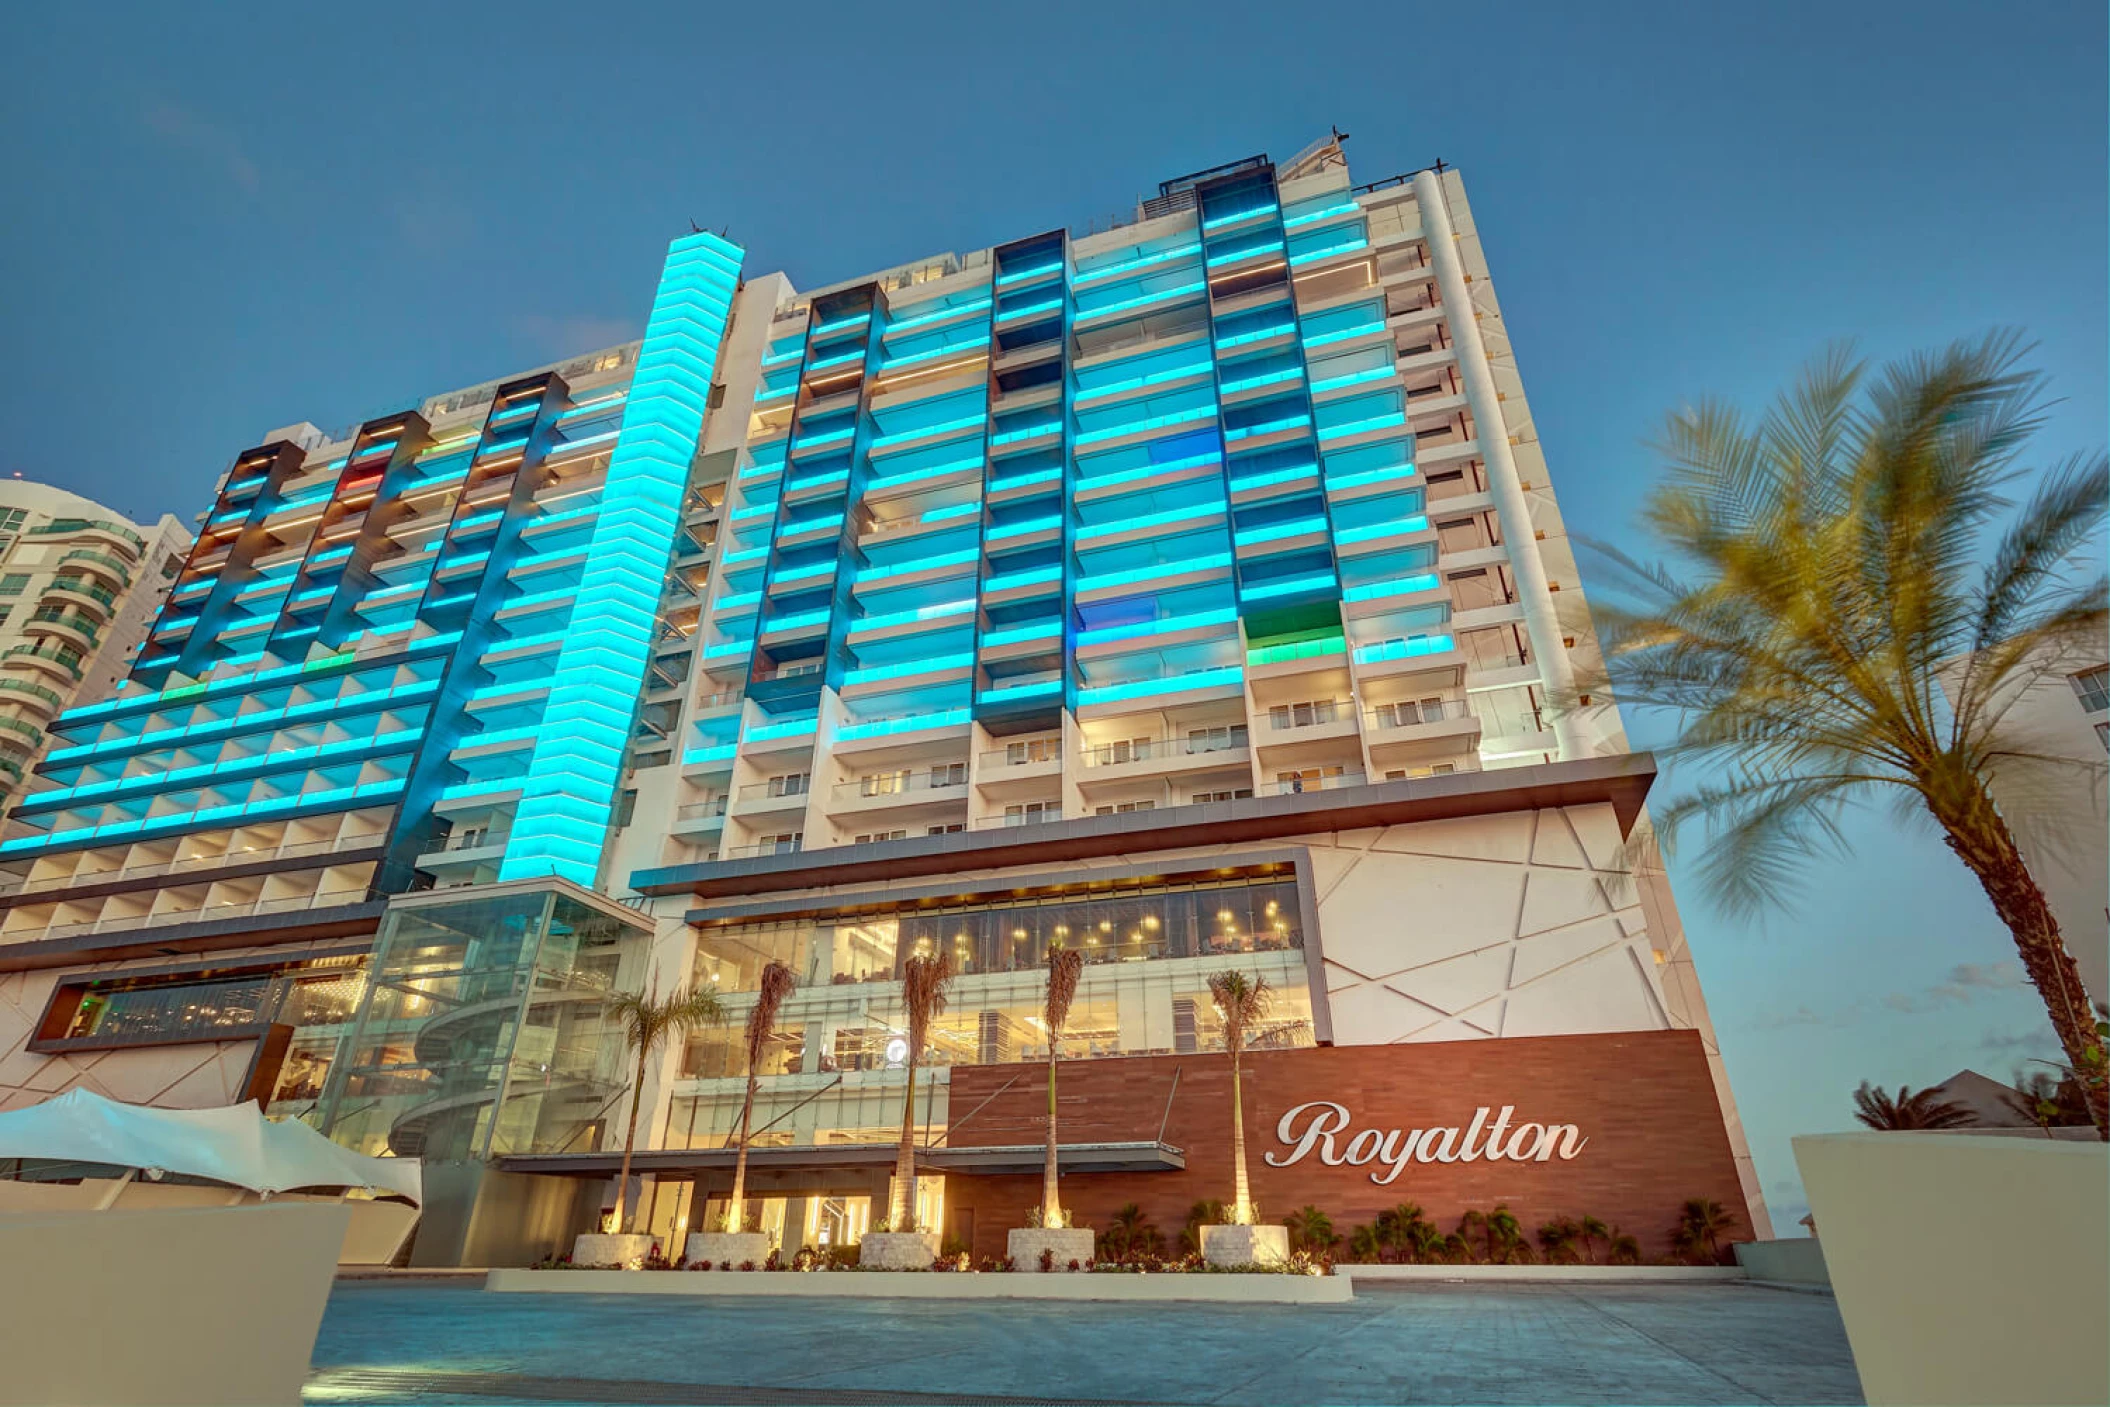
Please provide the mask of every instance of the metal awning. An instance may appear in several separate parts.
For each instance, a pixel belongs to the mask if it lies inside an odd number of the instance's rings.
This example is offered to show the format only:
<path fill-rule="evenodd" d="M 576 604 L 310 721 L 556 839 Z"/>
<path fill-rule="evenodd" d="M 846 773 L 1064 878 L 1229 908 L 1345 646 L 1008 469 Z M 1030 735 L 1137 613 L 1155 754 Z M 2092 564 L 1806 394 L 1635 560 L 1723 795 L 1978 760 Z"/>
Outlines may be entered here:
<path fill-rule="evenodd" d="M 749 1173 L 856 1173 L 869 1177 L 891 1169 L 898 1154 L 898 1144 L 856 1144 L 751 1147 L 748 1156 Z M 1160 1141 L 1060 1144 L 1059 1159 L 1063 1173 L 1180 1171 L 1186 1167 L 1183 1150 Z M 918 1148 L 918 1167 L 927 1171 L 970 1175 L 1040 1174 L 1044 1166 L 1045 1144 Z M 674 1179 L 706 1173 L 731 1173 L 737 1157 L 732 1147 L 639 1150 L 632 1157 L 632 1171 Z M 595 1178 L 613 1176 L 621 1170 L 622 1156 L 620 1149 L 600 1152 L 505 1156 L 494 1161 L 500 1171 Z"/>

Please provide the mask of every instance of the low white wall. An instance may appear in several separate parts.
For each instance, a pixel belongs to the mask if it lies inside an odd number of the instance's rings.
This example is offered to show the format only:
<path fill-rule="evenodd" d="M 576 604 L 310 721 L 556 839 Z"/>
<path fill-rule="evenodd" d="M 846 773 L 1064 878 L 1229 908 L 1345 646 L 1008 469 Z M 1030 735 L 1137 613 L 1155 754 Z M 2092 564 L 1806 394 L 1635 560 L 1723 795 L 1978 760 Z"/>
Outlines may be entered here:
<path fill-rule="evenodd" d="M 1796 1137 L 1793 1144 L 1867 1402 L 1871 1404 L 2090 1403 L 2110 1402 L 2110 1197 L 2110 1146 L 2023 1138 L 1984 1138 L 1944 1133 L 1869 1132 Z"/>
<path fill-rule="evenodd" d="M 225 1208 L 0 1215 L 0 1341 L 6 1344 L 0 1376 L 0 1404 L 297 1404 L 351 1213 L 341 1203 L 284 1203 Z"/>
<path fill-rule="evenodd" d="M 1738 1264 L 1752 1279 L 1784 1283 L 1827 1286 L 1831 1283 L 1821 1244 L 1814 1236 L 1734 1244 L 1734 1250 Z"/>
<path fill-rule="evenodd" d="M 490 1271 L 484 1286 L 493 1292 L 940 1299 L 1038 1299 L 1268 1303 L 1339 1303 L 1354 1298 L 1348 1277 L 1253 1273 L 1179 1273 L 1167 1274 L 1089 1273 L 1050 1275 L 1010 1273 L 882 1271 L 793 1272 L 683 1271 L 541 1271 L 507 1269 Z"/>
<path fill-rule="evenodd" d="M 1633 1266 L 1536 1264 L 1516 1265 L 1462 1265 L 1409 1263 L 1336 1265 L 1337 1274 L 1359 1281 L 1483 1282 L 1488 1281 L 1557 1281 L 1595 1283 L 1651 1281 L 1712 1282 L 1745 1280 L 1746 1272 L 1739 1266 L 1640 1265 Z"/>

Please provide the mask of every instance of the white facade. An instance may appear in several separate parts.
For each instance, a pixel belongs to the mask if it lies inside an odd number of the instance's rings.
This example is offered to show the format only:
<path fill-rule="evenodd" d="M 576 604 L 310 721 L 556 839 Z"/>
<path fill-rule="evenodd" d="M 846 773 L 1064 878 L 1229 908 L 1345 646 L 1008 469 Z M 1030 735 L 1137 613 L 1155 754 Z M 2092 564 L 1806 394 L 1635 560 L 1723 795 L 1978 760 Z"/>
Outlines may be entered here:
<path fill-rule="evenodd" d="M 91 500 L 54 487 L 18 479 L 0 480 L 0 810 L 13 798 L 46 745 L 44 726 L 63 709 L 107 697 L 128 671 L 132 657 L 151 626 L 192 538 L 170 514 L 144 527 Z"/>

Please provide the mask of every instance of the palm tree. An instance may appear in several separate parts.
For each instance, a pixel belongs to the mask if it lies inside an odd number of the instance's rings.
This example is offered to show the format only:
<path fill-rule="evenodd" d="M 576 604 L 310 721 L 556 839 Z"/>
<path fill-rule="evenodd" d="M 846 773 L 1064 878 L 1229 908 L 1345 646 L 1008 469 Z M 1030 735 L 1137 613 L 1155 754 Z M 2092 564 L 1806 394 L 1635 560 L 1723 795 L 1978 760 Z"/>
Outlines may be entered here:
<path fill-rule="evenodd" d="M 955 974 L 949 953 L 940 951 L 934 955 L 912 955 L 903 964 L 902 990 L 908 1028 L 907 1077 L 903 1120 L 889 1214 L 889 1228 L 896 1231 L 913 1230 L 915 1181 L 915 1078 L 918 1061 L 926 1043 L 930 1022 L 945 1010 L 949 988 Z"/>
<path fill-rule="evenodd" d="M 1538 1241 L 1549 1263 L 1576 1263 L 1583 1259 L 1583 1230 L 1578 1222 L 1568 1216 L 1559 1216 L 1541 1225 L 1537 1232 Z"/>
<path fill-rule="evenodd" d="M 1385 1244 L 1379 1232 L 1367 1224 L 1354 1227 L 1348 1238 L 1349 1256 L 1352 1263 L 1369 1264 L 1383 1262 Z"/>
<path fill-rule="evenodd" d="M 1822 357 L 1756 425 L 1713 401 L 1671 416 L 1662 446 L 1670 477 L 1650 495 L 1644 521 L 1680 566 L 1653 565 L 1601 548 L 1630 600 L 1594 606 L 1609 663 L 1566 706 L 1609 684 L 1626 704 L 1668 710 L 1680 720 L 1671 758 L 1721 763 L 1727 775 L 1692 789 L 1656 816 L 1657 834 L 1667 845 L 1683 821 L 1702 817 L 1708 828 L 1707 883 L 1728 907 L 1756 910 L 1792 891 L 1784 877 L 1797 861 L 1850 848 L 1842 814 L 1854 803 L 1886 798 L 1903 814 L 1926 814 L 2005 924 L 2085 1092 L 2095 1128 L 2110 1139 L 2104 1038 L 2050 906 L 2025 864 L 2009 823 L 2030 811 L 2025 789 L 2064 773 L 2092 781 L 2098 765 L 2046 756 L 2009 717 L 2015 702 L 2041 683 L 2052 686 L 2100 656 L 2109 613 L 2103 576 L 2087 558 L 2110 496 L 2110 463 L 2100 453 L 2053 466 L 1995 542 L 1990 540 L 2025 443 L 2040 423 L 2042 379 L 2019 368 L 2022 346 L 2006 334 L 1905 360 L 1874 376 L 1844 348 Z M 1997 771 L 2012 814 L 1996 808 L 1988 783 Z"/>
<path fill-rule="evenodd" d="M 1377 1230 L 1381 1243 L 1410 1261 L 1427 1258 L 1433 1247 L 1441 1243 L 1441 1234 L 1425 1217 L 1424 1211 L 1418 1204 L 1404 1203 L 1380 1212 L 1377 1219 Z"/>
<path fill-rule="evenodd" d="M 1633 1235 L 1622 1233 L 1616 1225 L 1610 1228 L 1606 1263 L 1617 1265 L 1631 1265 L 1639 1263 L 1640 1255 L 1639 1243 Z"/>
<path fill-rule="evenodd" d="M 1505 1204 L 1499 1204 L 1486 1216 L 1485 1229 L 1490 1262 L 1498 1264 L 1527 1262 L 1531 1259 L 1530 1248 L 1525 1240 L 1522 1226 L 1518 1219 Z"/>
<path fill-rule="evenodd" d="M 1691 1258 L 1698 1258 L 1703 1252 L 1708 1262 L 1717 1262 L 1720 1258 L 1719 1237 L 1735 1228 L 1737 1218 L 1717 1202 L 1706 1199 L 1691 1199 L 1685 1202 L 1673 1242 Z"/>
<path fill-rule="evenodd" d="M 658 998 L 656 981 L 643 992 L 612 993 L 603 1003 L 603 1013 L 623 1024 L 626 1046 L 637 1051 L 636 1073 L 630 1092 L 630 1108 L 613 1222 L 619 1232 L 627 1231 L 625 1212 L 636 1131 L 648 1061 L 671 1034 L 722 1020 L 722 1007 L 716 995 L 707 988 L 677 988 L 664 999 Z"/>
<path fill-rule="evenodd" d="M 1120 1207 L 1112 1214 L 1110 1226 L 1104 1237 L 1107 1251 L 1116 1259 L 1124 1259 L 1132 1253 L 1142 1250 L 1150 1239 L 1152 1228 L 1138 1204 L 1131 1202 Z"/>
<path fill-rule="evenodd" d="M 1857 1120 L 1873 1130 L 1933 1130 L 1969 1126 L 1974 1120 L 1963 1107 L 1936 1098 L 1933 1090 L 1912 1091 L 1908 1086 L 1901 1086 L 1894 1098 L 1865 1080 L 1853 1093 Z"/>
<path fill-rule="evenodd" d="M 1056 1071 L 1061 1035 L 1079 984 L 1083 962 L 1082 950 L 1055 945 L 1048 948 L 1048 975 L 1043 1017 L 1048 1038 L 1047 1125 L 1043 1189 L 1042 1226 L 1056 1228 L 1066 1225 L 1059 1200 Z"/>
<path fill-rule="evenodd" d="M 1581 1218 L 1577 1229 L 1585 1259 L 1594 1263 L 1596 1259 L 1596 1246 L 1601 1242 L 1609 1245 L 1614 1233 L 1604 1222 L 1593 1216 L 1586 1215 Z"/>
<path fill-rule="evenodd" d="M 1339 1240 L 1329 1216 L 1314 1205 L 1308 1204 L 1285 1218 L 1284 1224 L 1289 1232 L 1292 1249 L 1316 1253 L 1325 1253 Z"/>
<path fill-rule="evenodd" d="M 1234 1171 L 1234 1202 L 1230 1217 L 1233 1224 L 1250 1226 L 1255 1221 L 1246 1168 L 1242 1107 L 1241 1058 L 1249 1029 L 1265 1017 L 1272 1004 L 1274 992 L 1264 977 L 1234 970 L 1215 973 L 1208 980 L 1211 997 L 1223 1021 L 1226 1047 L 1232 1066 L 1234 1110 L 1233 1133 Z"/>
<path fill-rule="evenodd" d="M 761 972 L 755 1005 L 749 1012 L 744 1031 L 747 1080 L 740 1118 L 734 1181 L 728 1204 L 726 1230 L 736 1232 L 744 1231 L 744 1183 L 748 1157 L 751 1116 L 759 1085 L 758 1069 L 765 1047 L 772 1035 L 778 1011 L 796 986 L 796 977 L 788 966 L 772 959 Z"/>

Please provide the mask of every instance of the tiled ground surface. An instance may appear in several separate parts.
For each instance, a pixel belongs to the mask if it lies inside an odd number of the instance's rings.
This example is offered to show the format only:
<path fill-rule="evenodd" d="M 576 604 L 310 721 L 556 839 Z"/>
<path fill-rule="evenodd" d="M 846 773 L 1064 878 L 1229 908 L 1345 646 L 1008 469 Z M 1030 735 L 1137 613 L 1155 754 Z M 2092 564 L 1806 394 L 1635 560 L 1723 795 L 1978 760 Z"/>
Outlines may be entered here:
<path fill-rule="evenodd" d="M 335 1290 L 316 1348 L 309 1403 L 717 1402 L 776 1407 L 898 1402 L 917 1407 L 1064 1402 L 1086 1404 L 1857 1403 L 1862 1399 L 1833 1299 L 1740 1285 L 1569 1286 L 1520 1284 L 1366 1286 L 1352 1305 L 1290 1307 L 1049 1303 L 676 1299 L 572 1295 L 496 1295 L 445 1285 L 346 1283 Z"/>

